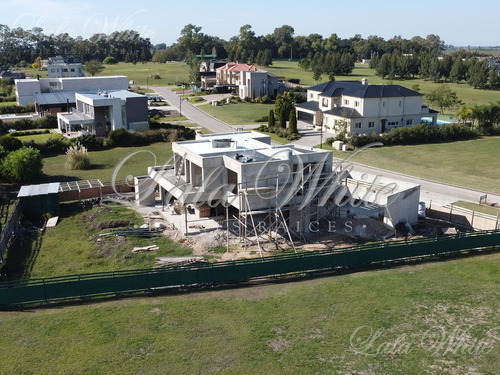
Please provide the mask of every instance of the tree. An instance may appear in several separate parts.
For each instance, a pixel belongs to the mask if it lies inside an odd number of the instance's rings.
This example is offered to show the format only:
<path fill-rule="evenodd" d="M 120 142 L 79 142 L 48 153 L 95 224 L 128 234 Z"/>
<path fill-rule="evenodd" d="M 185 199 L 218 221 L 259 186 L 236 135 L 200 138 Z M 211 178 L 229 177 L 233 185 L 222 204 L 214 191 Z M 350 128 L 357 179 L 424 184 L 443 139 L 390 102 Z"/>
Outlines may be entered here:
<path fill-rule="evenodd" d="M 105 68 L 100 61 L 96 60 L 92 60 L 85 63 L 83 69 L 92 76 L 95 76 L 95 74 L 99 73 L 103 70 L 105 69 Z"/>
<path fill-rule="evenodd" d="M 492 90 L 496 90 L 500 89 L 500 73 L 496 65 L 493 65 L 493 66 L 490 70 L 488 81 L 488 87 Z"/>
<path fill-rule="evenodd" d="M 376 70 L 376 74 L 383 79 L 389 75 L 390 75 L 391 71 L 391 58 L 389 54 L 384 54 L 380 59 L 378 62 Z"/>
<path fill-rule="evenodd" d="M 29 183 L 33 182 L 42 175 L 43 163 L 43 159 L 39 150 L 36 150 L 30 147 L 24 147 L 18 150 L 10 152 L 3 160 L 0 168 L 3 176 L 9 181 L 15 183 Z"/>
<path fill-rule="evenodd" d="M 295 103 L 293 95 L 287 91 L 282 94 L 278 94 L 276 99 L 274 111 L 278 119 L 279 123 L 282 128 L 286 128 L 286 123 L 289 118 L 291 111 L 295 111 Z"/>
<path fill-rule="evenodd" d="M 289 132 L 292 134 L 298 133 L 297 126 L 297 122 L 296 113 L 295 109 L 294 109 L 290 111 L 289 120 Z"/>
<path fill-rule="evenodd" d="M 439 107 L 442 113 L 445 109 L 450 109 L 456 107 L 462 103 L 458 98 L 456 92 L 451 90 L 447 84 L 442 84 L 435 89 L 430 92 L 426 95 L 427 101 L 432 105 Z"/>
<path fill-rule="evenodd" d="M 465 123 L 472 120 L 474 117 L 473 109 L 464 104 L 463 104 L 457 114 L 458 118 Z M 471 122 L 471 126 L 472 128 L 472 124 Z"/>
<path fill-rule="evenodd" d="M 479 88 L 482 89 L 486 87 L 488 81 L 489 71 L 488 62 L 485 60 L 477 61 L 472 61 L 468 71 L 469 78 L 467 83 L 475 88 Z"/>
<path fill-rule="evenodd" d="M 275 127 L 275 123 L 274 110 L 272 109 L 269 110 L 268 122 L 268 126 L 269 128 L 273 128 Z"/>

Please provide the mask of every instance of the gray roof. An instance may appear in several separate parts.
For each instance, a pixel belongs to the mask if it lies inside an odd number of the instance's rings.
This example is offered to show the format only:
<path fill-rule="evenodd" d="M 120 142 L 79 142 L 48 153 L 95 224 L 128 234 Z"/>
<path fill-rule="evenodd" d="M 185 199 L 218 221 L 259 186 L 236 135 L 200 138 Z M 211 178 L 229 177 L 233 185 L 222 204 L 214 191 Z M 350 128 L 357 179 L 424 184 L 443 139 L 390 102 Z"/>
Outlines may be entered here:
<path fill-rule="evenodd" d="M 146 97 L 145 95 L 138 94 L 130 91 L 124 90 L 118 90 L 116 91 L 108 91 L 108 92 L 111 97 L 123 99 L 131 98 Z"/>
<path fill-rule="evenodd" d="M 309 90 L 317 91 L 321 92 L 320 96 L 331 97 L 339 97 L 342 95 L 363 98 L 401 97 L 414 96 L 422 96 L 422 94 L 399 85 L 377 85 L 363 84 L 357 81 L 330 81 L 309 88 Z"/>
<path fill-rule="evenodd" d="M 31 185 L 26 185 L 21 187 L 18 194 L 18 198 L 22 197 L 35 196 L 51 194 L 57 194 L 59 190 L 59 183 L 45 183 L 47 184 Z"/>
<path fill-rule="evenodd" d="M 319 102 L 317 101 L 310 101 L 302 103 L 296 105 L 296 108 L 301 109 L 313 110 L 314 111 L 319 109 Z"/>
<path fill-rule="evenodd" d="M 359 118 L 363 117 L 356 109 L 347 107 L 336 107 L 334 108 L 324 112 L 325 114 L 329 114 L 340 117 L 353 118 Z"/>
<path fill-rule="evenodd" d="M 39 93 L 35 94 L 35 102 L 41 105 L 48 105 L 65 104 L 69 101 L 70 104 L 76 104 L 75 97 L 75 92 L 53 92 L 51 93 Z"/>

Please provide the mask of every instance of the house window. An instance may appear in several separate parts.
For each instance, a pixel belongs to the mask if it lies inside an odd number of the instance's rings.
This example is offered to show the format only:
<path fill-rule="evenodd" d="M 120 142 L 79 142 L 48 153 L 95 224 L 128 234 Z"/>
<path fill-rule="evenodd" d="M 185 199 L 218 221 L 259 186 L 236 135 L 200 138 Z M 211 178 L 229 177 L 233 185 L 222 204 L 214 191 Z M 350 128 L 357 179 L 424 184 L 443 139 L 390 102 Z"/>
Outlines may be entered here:
<path fill-rule="evenodd" d="M 312 93 L 310 93 L 310 99 L 313 99 L 314 98 L 314 94 Z"/>
<path fill-rule="evenodd" d="M 68 72 L 68 69 L 64 68 L 63 67 L 62 72 Z"/>
<path fill-rule="evenodd" d="M 75 72 L 75 69 L 73 68 L 71 68 L 71 72 Z"/>
<path fill-rule="evenodd" d="M 338 120 L 334 120 L 334 125 L 337 126 L 338 122 Z"/>
<path fill-rule="evenodd" d="M 355 107 L 359 107 L 359 103 L 360 105 L 359 101 L 355 101 L 354 104 Z"/>
<path fill-rule="evenodd" d="M 400 109 L 401 108 L 403 103 L 402 102 L 400 99 L 399 104 Z"/>
<path fill-rule="evenodd" d="M 328 123 L 329 118 L 328 117 L 324 117 L 324 120 L 325 124 L 329 124 Z"/>
<path fill-rule="evenodd" d="M 355 129 L 361 129 L 361 122 L 356 122 L 355 125 Z"/>
<path fill-rule="evenodd" d="M 368 121 L 368 128 L 373 128 L 375 127 L 375 123 L 374 121 L 370 121 L 369 123 Z"/>
<path fill-rule="evenodd" d="M 398 122 L 396 122 L 392 121 L 394 122 L 388 122 L 388 126 L 396 126 L 400 123 Z"/>
<path fill-rule="evenodd" d="M 55 72 L 55 69 L 53 68 L 51 68 L 51 72 Z"/>
<path fill-rule="evenodd" d="M 406 125 L 412 125 L 413 123 L 412 119 L 408 119 L 406 122 Z"/>
<path fill-rule="evenodd" d="M 386 106 L 386 102 L 382 102 L 382 107 L 385 108 Z"/>
<path fill-rule="evenodd" d="M 348 99 L 344 99 L 344 105 L 349 105 L 349 100 Z"/>
<path fill-rule="evenodd" d="M 325 107 L 329 106 L 328 105 L 328 100 L 325 98 L 323 98 L 322 102 L 322 106 Z"/>

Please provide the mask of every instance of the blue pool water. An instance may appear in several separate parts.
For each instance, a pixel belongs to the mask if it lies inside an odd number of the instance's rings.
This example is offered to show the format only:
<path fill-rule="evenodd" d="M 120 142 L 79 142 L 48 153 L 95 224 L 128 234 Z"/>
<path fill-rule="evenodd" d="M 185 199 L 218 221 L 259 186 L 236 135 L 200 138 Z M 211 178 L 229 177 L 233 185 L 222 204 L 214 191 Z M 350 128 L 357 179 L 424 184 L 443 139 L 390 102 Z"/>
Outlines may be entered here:
<path fill-rule="evenodd" d="M 436 124 L 439 125 L 443 125 L 450 124 L 451 122 L 438 119 L 437 118 Z M 432 122 L 432 118 L 428 117 L 424 117 L 420 119 L 424 123 L 430 123 Z"/>

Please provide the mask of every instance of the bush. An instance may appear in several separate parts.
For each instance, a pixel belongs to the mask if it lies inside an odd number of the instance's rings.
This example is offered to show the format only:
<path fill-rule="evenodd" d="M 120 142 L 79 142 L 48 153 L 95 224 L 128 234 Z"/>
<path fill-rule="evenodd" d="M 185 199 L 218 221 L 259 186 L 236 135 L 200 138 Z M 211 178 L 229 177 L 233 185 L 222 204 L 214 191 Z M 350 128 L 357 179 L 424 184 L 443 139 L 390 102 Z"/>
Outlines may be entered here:
<path fill-rule="evenodd" d="M 54 129 L 58 128 L 57 117 L 58 116 L 54 115 L 49 114 L 36 120 L 36 127 L 40 129 Z"/>
<path fill-rule="evenodd" d="M 14 151 L 10 152 L 2 161 L 0 169 L 2 174 L 8 181 L 16 183 L 29 183 L 34 181 L 42 175 L 43 165 L 43 159 L 41 153 L 37 150 L 30 147 L 24 147 Z"/>
<path fill-rule="evenodd" d="M 75 170 L 84 170 L 90 168 L 90 161 L 88 155 L 87 149 L 79 144 L 77 144 L 69 147 L 66 152 L 66 155 L 69 155 L 65 165 L 68 169 Z"/>
<path fill-rule="evenodd" d="M 93 134 L 85 134 L 71 140 L 72 145 L 73 144 L 79 144 L 83 146 L 89 151 L 93 151 L 102 150 L 105 148 L 104 143 L 104 139 L 100 138 Z"/>
<path fill-rule="evenodd" d="M 117 64 L 118 62 L 116 58 L 111 56 L 107 56 L 109 57 L 106 57 L 103 61 L 104 64 L 111 65 Z"/>
<path fill-rule="evenodd" d="M 14 151 L 15 151 L 23 147 L 23 146 L 22 142 L 18 139 L 14 137 L 8 136 L 4 136 L 0 137 L 0 144 L 7 152 Z"/>
<path fill-rule="evenodd" d="M 159 73 L 153 73 L 149 76 L 153 79 L 159 79 L 161 78 Z"/>
<path fill-rule="evenodd" d="M 62 136 L 59 135 L 51 137 L 44 142 L 40 143 L 37 147 L 44 156 L 51 156 L 65 153 L 65 151 L 68 147 L 70 145 L 70 141 Z"/>
<path fill-rule="evenodd" d="M 260 118 L 253 120 L 256 122 L 268 122 L 268 118 L 269 118 L 268 116 L 264 116 Z"/>
<path fill-rule="evenodd" d="M 0 114 L 21 113 L 27 113 L 34 112 L 34 106 L 33 104 L 29 104 L 25 106 L 12 105 L 2 106 L 0 106 Z"/>
<path fill-rule="evenodd" d="M 300 79 L 296 78 L 291 78 L 287 80 L 289 81 L 288 82 L 296 84 L 300 84 Z"/>

